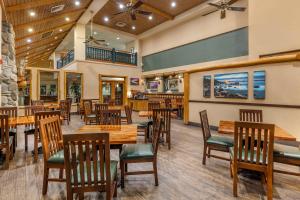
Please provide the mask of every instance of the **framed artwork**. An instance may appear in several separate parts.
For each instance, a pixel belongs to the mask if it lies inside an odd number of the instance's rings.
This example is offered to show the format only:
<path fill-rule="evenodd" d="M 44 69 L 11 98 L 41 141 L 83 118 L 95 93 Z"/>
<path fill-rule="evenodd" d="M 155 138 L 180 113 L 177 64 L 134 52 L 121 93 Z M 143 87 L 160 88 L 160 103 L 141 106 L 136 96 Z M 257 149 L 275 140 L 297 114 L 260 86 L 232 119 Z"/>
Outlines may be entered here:
<path fill-rule="evenodd" d="M 168 79 L 167 84 L 167 90 L 172 91 L 178 91 L 178 79 Z"/>
<path fill-rule="evenodd" d="M 254 99 L 265 99 L 265 92 L 266 76 L 266 72 L 264 71 L 254 71 L 253 76 L 253 89 Z"/>
<path fill-rule="evenodd" d="M 248 97 L 248 72 L 243 72 L 241 73 L 240 73 L 218 74 L 214 76 L 214 94 L 216 98 L 228 98 L 247 99 Z"/>
<path fill-rule="evenodd" d="M 158 88 L 159 82 L 157 81 L 150 81 L 148 87 L 150 90 L 154 90 L 154 91 L 158 90 Z"/>
<path fill-rule="evenodd" d="M 212 97 L 211 96 L 211 75 L 205 75 L 207 76 L 203 76 L 203 97 L 208 98 Z"/>
<path fill-rule="evenodd" d="M 138 86 L 139 84 L 139 78 L 130 78 L 130 85 L 134 86 Z"/>

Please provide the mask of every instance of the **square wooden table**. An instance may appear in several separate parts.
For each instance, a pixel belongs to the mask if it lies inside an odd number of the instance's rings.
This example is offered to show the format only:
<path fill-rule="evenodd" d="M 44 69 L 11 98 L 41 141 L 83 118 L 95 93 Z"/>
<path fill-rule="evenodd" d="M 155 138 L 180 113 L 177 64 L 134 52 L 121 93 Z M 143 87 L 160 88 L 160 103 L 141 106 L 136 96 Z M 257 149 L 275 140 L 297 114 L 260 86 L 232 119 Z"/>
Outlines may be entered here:
<path fill-rule="evenodd" d="M 120 145 L 125 144 L 136 143 L 137 141 L 137 125 L 131 124 L 127 125 L 85 125 L 78 129 L 77 132 L 78 133 L 109 133 L 110 139 L 110 144 Z"/>
<path fill-rule="evenodd" d="M 274 139 L 277 140 L 283 140 L 292 141 L 296 141 L 296 137 L 295 137 L 283 129 L 275 125 Z M 218 132 L 222 134 L 234 134 L 234 121 L 227 121 L 221 120 L 219 124 L 219 127 Z"/>
<path fill-rule="evenodd" d="M 16 117 L 13 117 L 9 118 L 8 122 L 10 126 L 26 125 L 34 124 L 35 123 L 35 119 L 34 116 L 20 116 Z"/>

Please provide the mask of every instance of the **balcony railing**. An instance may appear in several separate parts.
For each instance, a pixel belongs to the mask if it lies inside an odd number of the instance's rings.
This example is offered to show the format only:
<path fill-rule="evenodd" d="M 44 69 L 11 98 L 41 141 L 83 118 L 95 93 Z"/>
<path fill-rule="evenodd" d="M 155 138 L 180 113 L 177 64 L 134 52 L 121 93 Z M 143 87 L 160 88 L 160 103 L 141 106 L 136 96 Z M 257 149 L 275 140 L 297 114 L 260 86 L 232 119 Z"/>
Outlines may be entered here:
<path fill-rule="evenodd" d="M 117 51 L 114 49 L 108 49 L 93 47 L 88 46 L 87 48 L 86 46 L 86 59 L 97 60 L 101 61 L 105 61 L 115 63 L 119 63 L 133 65 L 137 65 L 137 53 L 133 53 L 121 51 Z"/>
<path fill-rule="evenodd" d="M 72 50 L 68 52 L 66 56 L 57 61 L 57 69 L 59 69 L 70 63 L 74 60 L 74 50 Z"/>

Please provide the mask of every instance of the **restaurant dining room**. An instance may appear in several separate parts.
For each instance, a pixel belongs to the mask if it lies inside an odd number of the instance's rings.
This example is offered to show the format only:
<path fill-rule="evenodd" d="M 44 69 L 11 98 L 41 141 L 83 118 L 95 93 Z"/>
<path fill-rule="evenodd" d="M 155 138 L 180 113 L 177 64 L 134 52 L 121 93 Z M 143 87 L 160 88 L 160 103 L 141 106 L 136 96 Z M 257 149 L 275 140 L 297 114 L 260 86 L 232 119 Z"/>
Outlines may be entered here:
<path fill-rule="evenodd" d="M 232 200 L 236 199 L 259 200 L 300 200 L 300 25 L 300 0 L 78 0 L 0 0 L 0 125 L 0 200 L 97 200 Z"/>

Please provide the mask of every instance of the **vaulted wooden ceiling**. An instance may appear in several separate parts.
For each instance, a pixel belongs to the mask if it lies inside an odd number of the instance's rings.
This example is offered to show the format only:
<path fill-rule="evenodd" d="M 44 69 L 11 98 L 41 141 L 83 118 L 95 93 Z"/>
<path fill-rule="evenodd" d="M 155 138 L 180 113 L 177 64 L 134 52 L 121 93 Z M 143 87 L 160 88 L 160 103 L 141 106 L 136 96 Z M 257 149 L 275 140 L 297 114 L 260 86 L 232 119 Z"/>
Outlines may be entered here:
<path fill-rule="evenodd" d="M 16 44 L 15 45 L 17 59 L 24 58 L 28 59 L 28 66 L 32 65 L 36 66 L 36 63 L 39 63 L 45 59 L 47 59 L 67 34 L 86 9 L 92 0 L 78 0 L 79 4 L 75 4 L 76 0 L 3 0 L 5 11 L 4 9 L 5 14 L 3 17 L 14 26 Z M 56 12 L 51 12 L 54 6 L 64 5 L 63 10 Z"/>
<path fill-rule="evenodd" d="M 111 28 L 127 32 L 134 34 L 139 34 L 144 32 L 168 20 L 172 20 L 176 16 L 208 0 L 142 0 L 143 5 L 138 9 L 144 11 L 152 12 L 153 19 L 149 20 L 147 16 L 137 14 L 137 19 L 133 21 L 128 13 L 124 13 L 120 15 L 114 16 L 114 14 L 125 10 L 119 7 L 120 4 L 125 5 L 131 1 L 131 0 L 110 0 L 106 4 L 96 15 L 94 18 L 94 22 L 101 25 L 107 26 Z M 123 27 L 118 27 L 116 24 L 120 22 L 127 24 Z M 176 6 L 173 7 L 171 6 L 172 2 L 176 2 Z M 108 17 L 109 21 L 106 22 L 103 18 Z M 134 25 L 135 30 L 131 29 Z M 135 3 L 138 0 L 132 0 Z"/>

